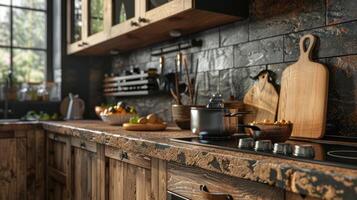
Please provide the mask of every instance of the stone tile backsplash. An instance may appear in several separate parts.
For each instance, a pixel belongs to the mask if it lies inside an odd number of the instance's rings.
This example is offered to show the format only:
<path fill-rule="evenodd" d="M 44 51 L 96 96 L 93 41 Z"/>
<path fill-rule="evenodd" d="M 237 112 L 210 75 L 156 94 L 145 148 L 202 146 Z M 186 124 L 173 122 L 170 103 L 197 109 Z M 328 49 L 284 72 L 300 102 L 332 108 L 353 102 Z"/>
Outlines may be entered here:
<path fill-rule="evenodd" d="M 316 35 L 318 39 L 313 58 L 327 66 L 330 72 L 329 103 L 327 116 L 329 127 L 333 127 L 333 134 L 349 136 L 357 136 L 357 4 L 357 0 L 269 0 L 265 1 L 251 0 L 250 18 L 177 39 L 183 41 L 195 38 L 204 40 L 202 48 L 194 48 L 182 51 L 189 64 L 191 75 L 195 74 L 197 61 L 198 65 L 197 74 L 198 104 L 206 104 L 210 95 L 218 91 L 222 93 L 225 99 L 229 99 L 232 95 L 235 99 L 242 100 L 244 95 L 254 82 L 253 77 L 266 68 L 274 72 L 274 78 L 278 91 L 282 73 L 284 69 L 298 59 L 299 54 L 298 41 L 301 36 L 308 33 Z M 158 44 L 114 57 L 112 64 L 112 71 L 115 72 L 132 67 L 138 67 L 145 69 L 159 67 L 159 59 L 150 55 L 152 48 L 161 47 L 176 41 L 175 40 Z M 159 95 L 135 98 L 120 98 L 137 105 L 140 113 L 145 114 L 152 112 L 161 111 L 161 115 L 166 117 L 166 120 L 171 120 L 171 110 L 170 106 L 173 102 L 169 95 Z M 176 53 L 165 54 L 165 73 L 174 71 Z"/>

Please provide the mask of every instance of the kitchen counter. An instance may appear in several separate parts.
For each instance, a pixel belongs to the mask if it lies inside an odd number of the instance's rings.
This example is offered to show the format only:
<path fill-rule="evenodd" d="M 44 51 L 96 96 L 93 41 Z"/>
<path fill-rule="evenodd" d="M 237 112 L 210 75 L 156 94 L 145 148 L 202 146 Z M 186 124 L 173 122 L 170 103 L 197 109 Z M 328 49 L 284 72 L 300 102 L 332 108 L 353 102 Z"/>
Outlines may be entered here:
<path fill-rule="evenodd" d="M 100 121 L 90 121 L 43 122 L 39 123 L 33 122 L 30 123 L 24 122 L 0 123 L 0 130 L 8 130 L 8 129 L 42 125 L 45 130 L 79 138 L 119 148 L 124 150 L 186 165 L 193 166 L 236 177 L 267 184 L 288 190 L 297 193 L 316 197 L 329 199 L 333 198 L 354 199 L 357 194 L 357 170 L 323 165 L 314 163 L 310 163 L 254 154 L 237 152 L 179 143 L 171 141 L 170 138 L 187 137 L 192 137 L 191 131 L 182 131 L 174 127 L 169 127 L 166 131 L 156 132 L 125 131 L 120 127 L 107 125 Z"/>

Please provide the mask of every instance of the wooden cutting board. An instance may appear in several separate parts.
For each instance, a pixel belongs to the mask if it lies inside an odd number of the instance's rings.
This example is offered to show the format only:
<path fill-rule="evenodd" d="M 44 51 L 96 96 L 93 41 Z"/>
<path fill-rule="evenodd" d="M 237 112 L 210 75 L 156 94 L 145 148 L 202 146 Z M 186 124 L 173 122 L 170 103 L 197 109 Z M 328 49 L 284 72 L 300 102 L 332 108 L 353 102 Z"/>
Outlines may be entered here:
<path fill-rule="evenodd" d="M 270 78 L 268 72 L 261 74 L 258 78 L 258 80 L 248 91 L 244 97 L 243 101 L 248 111 L 252 111 L 252 114 L 249 114 L 244 117 L 244 123 L 249 123 L 253 121 L 260 122 L 264 120 L 268 120 L 271 122 L 275 121 L 279 97 L 277 92 L 274 86 L 269 81 Z"/>
<path fill-rule="evenodd" d="M 166 123 L 160 124 L 150 124 L 152 123 L 144 124 L 136 124 L 124 123 L 123 125 L 123 129 L 131 131 L 162 131 L 166 129 L 167 125 Z"/>
<path fill-rule="evenodd" d="M 328 89 L 328 75 L 329 77 L 328 69 L 322 64 L 311 61 L 311 54 L 316 42 L 315 36 L 310 34 L 303 36 L 300 40 L 300 56 L 298 61 L 285 69 L 282 75 L 279 107 L 278 114 L 278 119 L 290 120 L 293 124 L 292 136 L 296 137 L 315 138 L 319 138 L 323 137 L 325 129 Z M 305 41 L 309 39 L 309 45 L 307 49 L 305 47 Z"/>

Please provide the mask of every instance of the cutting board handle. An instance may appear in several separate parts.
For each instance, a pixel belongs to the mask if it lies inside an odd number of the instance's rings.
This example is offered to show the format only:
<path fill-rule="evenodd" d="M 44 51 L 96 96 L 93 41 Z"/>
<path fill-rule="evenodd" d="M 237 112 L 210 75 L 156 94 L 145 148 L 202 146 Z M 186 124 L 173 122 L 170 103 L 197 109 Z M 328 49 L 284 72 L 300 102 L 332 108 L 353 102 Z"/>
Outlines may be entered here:
<path fill-rule="evenodd" d="M 299 47 L 300 45 L 300 59 L 309 60 L 311 60 L 311 53 L 314 47 L 315 47 L 316 41 L 316 37 L 314 35 L 310 34 L 305 34 L 300 40 Z M 305 47 L 305 41 L 308 40 L 309 40 L 309 45 L 307 49 Z"/>

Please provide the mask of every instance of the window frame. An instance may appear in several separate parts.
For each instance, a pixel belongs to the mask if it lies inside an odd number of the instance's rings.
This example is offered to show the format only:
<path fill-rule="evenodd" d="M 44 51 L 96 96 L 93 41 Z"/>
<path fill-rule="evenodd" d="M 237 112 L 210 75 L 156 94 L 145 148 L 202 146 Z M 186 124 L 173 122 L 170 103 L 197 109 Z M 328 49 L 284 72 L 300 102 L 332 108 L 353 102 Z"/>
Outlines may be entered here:
<path fill-rule="evenodd" d="M 52 0 L 45 0 L 46 4 L 46 8 L 44 9 L 35 8 L 31 8 L 23 6 L 19 6 L 13 5 L 13 0 L 10 0 L 10 5 L 2 4 L 0 2 L 0 7 L 10 8 L 10 19 L 9 23 L 10 31 L 10 45 L 0 45 L 0 48 L 5 48 L 10 50 L 10 70 L 13 71 L 14 67 L 13 56 L 14 58 L 14 51 L 18 49 L 19 50 L 41 51 L 46 53 L 45 72 L 44 77 L 45 75 L 45 81 L 54 81 L 53 68 L 53 60 L 52 56 L 53 52 L 52 47 L 53 47 L 52 40 L 52 29 L 53 31 L 52 24 L 52 18 L 53 20 L 52 11 L 53 7 L 52 4 Z M 14 35 L 13 30 L 13 15 L 14 9 L 19 9 L 27 11 L 31 11 L 42 12 L 46 14 L 46 20 L 45 24 L 46 28 L 46 47 L 44 48 L 28 47 L 14 46 L 13 35 Z M 11 77 L 10 82 L 11 86 L 13 84 L 13 80 Z"/>

